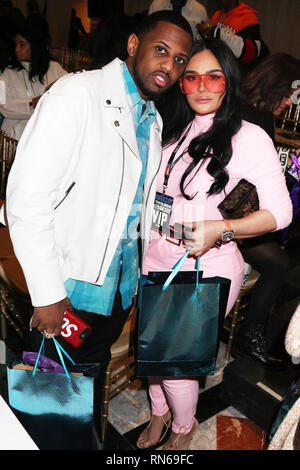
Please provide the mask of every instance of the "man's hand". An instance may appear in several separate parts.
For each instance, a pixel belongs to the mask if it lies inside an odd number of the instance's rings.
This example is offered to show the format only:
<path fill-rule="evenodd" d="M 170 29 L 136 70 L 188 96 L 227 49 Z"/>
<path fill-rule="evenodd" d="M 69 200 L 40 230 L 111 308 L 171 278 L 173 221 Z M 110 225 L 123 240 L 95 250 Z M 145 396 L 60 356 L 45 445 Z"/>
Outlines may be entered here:
<path fill-rule="evenodd" d="M 69 299 L 67 297 L 57 303 L 46 306 L 40 307 L 35 307 L 33 316 L 30 324 L 31 328 L 35 328 L 42 333 L 44 331 L 49 334 L 52 334 L 57 337 L 60 333 L 62 325 L 64 312 L 67 308 L 73 310 Z"/>

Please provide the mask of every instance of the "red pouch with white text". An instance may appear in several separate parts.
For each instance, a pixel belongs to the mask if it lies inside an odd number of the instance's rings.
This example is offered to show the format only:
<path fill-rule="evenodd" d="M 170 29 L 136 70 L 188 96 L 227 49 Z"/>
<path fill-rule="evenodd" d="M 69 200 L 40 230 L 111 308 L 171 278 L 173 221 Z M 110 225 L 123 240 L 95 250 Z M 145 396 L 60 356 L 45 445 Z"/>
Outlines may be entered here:
<path fill-rule="evenodd" d="M 70 343 L 73 347 L 77 347 L 91 334 L 92 330 L 90 326 L 77 316 L 70 310 L 67 309 L 64 314 L 62 329 L 60 335 L 64 340 Z"/>

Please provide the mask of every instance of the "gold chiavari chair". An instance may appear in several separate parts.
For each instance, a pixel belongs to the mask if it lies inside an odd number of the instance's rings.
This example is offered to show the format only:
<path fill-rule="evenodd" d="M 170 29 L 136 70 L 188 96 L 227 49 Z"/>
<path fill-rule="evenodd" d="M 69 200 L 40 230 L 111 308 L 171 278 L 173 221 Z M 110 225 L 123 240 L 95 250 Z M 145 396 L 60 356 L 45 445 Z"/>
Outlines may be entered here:
<path fill-rule="evenodd" d="M 4 191 L 3 192 L 5 177 L 5 162 L 6 164 L 4 157 L 4 135 L 5 135 L 4 131 L 0 130 L 0 199 L 3 199 L 3 195 Z"/>
<path fill-rule="evenodd" d="M 93 59 L 90 57 L 84 54 L 81 54 L 79 50 L 79 54 L 77 56 L 77 60 L 75 66 L 75 71 L 88 70 L 92 69 L 91 68 L 92 63 Z"/>
<path fill-rule="evenodd" d="M 53 59 L 60 63 L 63 68 L 69 73 L 84 70 L 90 70 L 92 62 L 93 59 L 89 56 L 87 52 L 80 50 L 73 50 L 66 47 L 60 48 L 51 48 L 50 52 Z"/>
<path fill-rule="evenodd" d="M 1 166 L 0 185 L 0 199 L 5 200 L 5 196 L 7 180 L 8 175 L 11 167 L 14 160 L 18 142 L 19 141 L 8 136 L 2 129 L 0 132 L 0 162 Z"/>
<path fill-rule="evenodd" d="M 136 306 L 134 305 L 121 334 L 117 341 L 111 346 L 111 359 L 106 371 L 104 379 L 102 402 L 102 414 L 101 418 L 102 422 L 102 442 L 105 441 L 108 420 L 109 408 L 109 401 L 118 394 L 128 387 L 136 379 L 135 370 L 134 339 L 134 335 L 136 319 Z"/>
<path fill-rule="evenodd" d="M 29 317 L 31 305 L 27 285 L 21 268 L 15 256 L 12 243 L 10 237 L 8 227 L 1 227 L 0 230 L 0 337 L 3 341 L 7 341 L 8 337 L 8 327 L 12 329 L 18 336 L 19 340 L 23 340 L 28 330 Z"/>
<path fill-rule="evenodd" d="M 281 129 L 283 129 L 294 134 L 298 133 L 300 136 L 300 130 L 299 128 L 300 124 L 299 120 L 300 110 L 300 102 L 297 104 L 292 104 L 288 109 L 285 114 L 281 125 Z"/>
<path fill-rule="evenodd" d="M 294 148 L 300 148 L 300 102 L 297 104 L 292 104 L 287 110 L 283 116 L 276 119 L 275 124 L 275 137 L 278 144 L 283 144 L 289 147 Z"/>
<path fill-rule="evenodd" d="M 8 324 L 18 336 L 22 340 L 24 340 L 27 333 L 27 323 L 22 311 L 24 308 L 25 302 L 24 298 L 20 298 L 16 292 L 12 291 L 7 283 L 0 277 L 0 319 L 1 317 L 0 326 L 0 338 L 4 341 L 6 341 L 8 336 L 7 329 Z M 29 306 L 29 299 L 26 304 L 26 311 Z M 22 304 L 22 310 L 20 307 Z"/>

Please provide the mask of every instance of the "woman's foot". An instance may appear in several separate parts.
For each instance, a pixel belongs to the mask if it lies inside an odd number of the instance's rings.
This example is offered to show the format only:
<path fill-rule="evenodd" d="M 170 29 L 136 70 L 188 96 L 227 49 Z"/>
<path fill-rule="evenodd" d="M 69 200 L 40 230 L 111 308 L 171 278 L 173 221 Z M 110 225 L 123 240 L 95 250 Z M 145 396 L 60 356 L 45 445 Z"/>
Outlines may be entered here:
<path fill-rule="evenodd" d="M 188 450 L 189 448 L 190 443 L 193 438 L 194 435 L 197 430 L 199 425 L 197 420 L 195 418 L 194 423 L 192 429 L 187 433 L 186 434 L 182 433 L 176 433 L 172 431 L 170 436 L 168 440 L 164 446 L 163 446 L 162 450 Z"/>
<path fill-rule="evenodd" d="M 152 415 L 150 421 L 148 425 L 142 432 L 139 437 L 136 445 L 140 449 L 146 449 L 152 447 L 158 443 L 162 441 L 170 427 L 172 419 L 171 418 L 171 413 L 169 410 L 164 416 L 158 416 Z"/>

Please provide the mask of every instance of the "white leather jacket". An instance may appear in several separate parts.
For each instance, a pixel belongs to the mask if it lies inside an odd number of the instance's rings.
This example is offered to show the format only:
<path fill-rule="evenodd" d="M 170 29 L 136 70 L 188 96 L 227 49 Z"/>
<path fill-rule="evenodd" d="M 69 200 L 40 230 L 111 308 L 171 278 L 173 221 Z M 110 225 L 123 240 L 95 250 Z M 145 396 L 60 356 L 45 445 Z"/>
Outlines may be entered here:
<path fill-rule="evenodd" d="M 125 225 L 137 188 L 142 166 L 138 151 L 133 123 L 123 80 L 122 63 L 118 58 L 100 70 L 70 74 L 59 80 L 41 99 L 20 140 L 15 161 L 10 173 L 7 190 L 7 215 L 10 232 L 16 255 L 23 269 L 34 306 L 48 305 L 63 299 L 66 295 L 64 280 L 72 278 L 102 285 Z M 149 240 L 156 185 L 156 177 L 161 159 L 161 118 L 157 114 L 157 118 L 151 127 L 149 155 L 145 182 L 141 224 L 141 233 L 145 249 Z"/>

